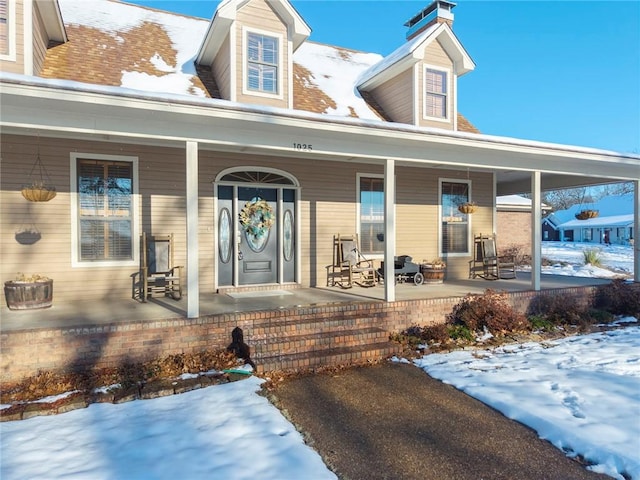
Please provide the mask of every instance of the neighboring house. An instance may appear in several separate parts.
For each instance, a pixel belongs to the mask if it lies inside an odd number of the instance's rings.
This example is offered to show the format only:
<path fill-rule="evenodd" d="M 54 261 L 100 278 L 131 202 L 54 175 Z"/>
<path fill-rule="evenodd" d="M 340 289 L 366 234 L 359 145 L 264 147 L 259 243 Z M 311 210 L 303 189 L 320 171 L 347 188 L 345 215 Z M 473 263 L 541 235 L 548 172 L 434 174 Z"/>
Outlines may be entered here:
<path fill-rule="evenodd" d="M 545 240 L 618 244 L 629 245 L 634 238 L 634 196 L 632 192 L 622 195 L 605 197 L 596 202 L 585 205 L 575 205 L 565 210 L 554 212 L 543 221 L 543 231 L 550 232 L 542 238 Z M 575 216 L 585 209 L 598 211 L 598 217 L 581 220 Z"/>
<path fill-rule="evenodd" d="M 498 246 L 501 250 L 508 248 L 515 249 L 520 253 L 527 254 L 531 251 L 532 242 L 531 241 L 531 204 L 531 199 L 518 195 L 505 195 L 496 197 L 496 227 Z M 542 202 L 541 207 L 542 214 L 546 215 L 552 208 Z"/>
<path fill-rule="evenodd" d="M 177 263 L 185 267 L 188 317 L 198 316 L 198 292 L 217 292 L 225 289 L 324 285 L 332 254 L 332 235 L 359 232 L 364 253 L 378 261 L 398 253 L 419 259 L 446 258 L 448 279 L 467 278 L 474 234 L 494 230 L 496 194 L 539 192 L 542 187 L 637 180 L 640 156 L 480 134 L 462 115 L 465 99 L 458 97 L 457 78 L 472 72 L 476 66 L 453 29 L 453 2 L 438 0 L 409 20 L 407 38 L 387 57 L 308 41 L 310 27 L 287 0 L 225 0 L 220 3 L 211 21 L 105 0 L 0 0 L 3 28 L 0 42 L 1 163 L 0 278 L 10 280 L 19 272 L 36 272 L 56 279 L 56 303 L 78 299 L 127 299 L 131 293 L 131 275 L 139 266 L 140 234 L 175 234 Z M 37 182 L 40 164 L 46 168 L 45 182 L 55 185 L 58 195 L 49 202 L 30 203 L 20 194 L 24 183 Z M 471 215 L 459 213 L 457 203 L 474 200 L 479 209 Z M 394 286 L 388 281 L 385 299 L 394 300 Z M 243 212 L 258 222 L 242 221 Z M 30 241 L 19 241 L 24 233 L 31 234 Z"/>

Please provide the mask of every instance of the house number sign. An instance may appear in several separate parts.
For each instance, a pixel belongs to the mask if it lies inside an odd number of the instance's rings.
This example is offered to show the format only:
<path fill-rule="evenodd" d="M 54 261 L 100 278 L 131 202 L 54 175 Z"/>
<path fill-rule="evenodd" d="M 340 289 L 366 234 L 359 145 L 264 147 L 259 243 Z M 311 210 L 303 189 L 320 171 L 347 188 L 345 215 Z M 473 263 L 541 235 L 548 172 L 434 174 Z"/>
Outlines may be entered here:
<path fill-rule="evenodd" d="M 299 143 L 294 142 L 292 145 L 293 145 L 293 149 L 297 151 L 312 151 L 313 149 L 311 144 Z"/>

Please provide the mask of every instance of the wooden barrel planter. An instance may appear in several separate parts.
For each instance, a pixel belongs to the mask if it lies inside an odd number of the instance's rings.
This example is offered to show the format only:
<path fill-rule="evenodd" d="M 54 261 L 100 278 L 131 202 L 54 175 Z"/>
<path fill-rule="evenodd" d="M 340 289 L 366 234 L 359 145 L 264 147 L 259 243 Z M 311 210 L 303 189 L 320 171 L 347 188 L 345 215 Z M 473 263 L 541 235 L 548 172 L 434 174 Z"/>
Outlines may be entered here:
<path fill-rule="evenodd" d="M 14 281 L 5 282 L 4 287 L 5 298 L 7 305 L 10 310 L 23 310 L 48 308 L 52 306 L 53 286 L 53 280 L 45 280 L 32 282 Z"/>
<path fill-rule="evenodd" d="M 445 274 L 445 268 L 439 267 L 435 267 L 428 265 L 421 265 L 421 272 L 424 278 L 424 283 L 429 284 L 438 284 L 443 283 Z"/>

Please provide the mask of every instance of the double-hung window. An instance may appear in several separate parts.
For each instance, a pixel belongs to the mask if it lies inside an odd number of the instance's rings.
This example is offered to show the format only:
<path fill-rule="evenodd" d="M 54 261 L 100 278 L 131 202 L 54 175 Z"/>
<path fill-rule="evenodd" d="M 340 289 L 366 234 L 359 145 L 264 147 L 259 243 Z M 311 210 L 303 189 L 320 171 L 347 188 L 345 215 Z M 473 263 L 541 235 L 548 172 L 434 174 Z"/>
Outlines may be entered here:
<path fill-rule="evenodd" d="M 448 118 L 448 87 L 448 76 L 446 71 L 430 68 L 425 68 L 425 117 L 444 119 Z"/>
<path fill-rule="evenodd" d="M 384 253 L 384 181 L 383 177 L 369 177 L 359 176 L 359 196 L 360 216 L 359 220 L 360 232 L 360 245 L 362 253 L 367 254 L 380 254 Z"/>
<path fill-rule="evenodd" d="M 279 38 L 255 32 L 247 32 L 247 90 L 261 92 L 271 94 L 278 94 L 279 58 Z"/>
<path fill-rule="evenodd" d="M 441 180 L 440 185 L 441 207 L 441 252 L 443 255 L 460 254 L 462 255 L 470 253 L 469 242 L 469 221 L 470 215 L 462 213 L 458 210 L 458 205 L 470 201 L 470 184 L 467 182 L 460 182 Z"/>
<path fill-rule="evenodd" d="M 16 3 L 15 0 L 0 0 L 0 59 L 15 61 L 15 7 Z"/>
<path fill-rule="evenodd" d="M 135 189 L 136 161 L 101 159 L 77 157 L 75 161 L 75 176 L 76 202 L 74 206 L 76 245 L 73 259 L 79 264 L 114 264 L 134 261 L 136 256 L 134 247 L 135 233 Z"/>

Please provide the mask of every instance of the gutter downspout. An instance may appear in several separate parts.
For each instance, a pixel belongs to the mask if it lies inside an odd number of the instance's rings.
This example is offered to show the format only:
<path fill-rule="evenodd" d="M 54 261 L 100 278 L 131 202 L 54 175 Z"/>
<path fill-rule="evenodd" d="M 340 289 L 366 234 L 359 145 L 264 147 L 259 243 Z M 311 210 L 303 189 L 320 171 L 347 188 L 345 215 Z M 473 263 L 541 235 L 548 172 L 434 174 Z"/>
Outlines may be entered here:
<path fill-rule="evenodd" d="M 535 291 L 540 291 L 541 287 L 541 229 L 541 223 L 542 219 L 541 210 L 541 171 L 534 171 L 531 175 L 532 209 L 531 222 L 531 244 L 532 248 L 531 255 L 531 288 Z"/>

